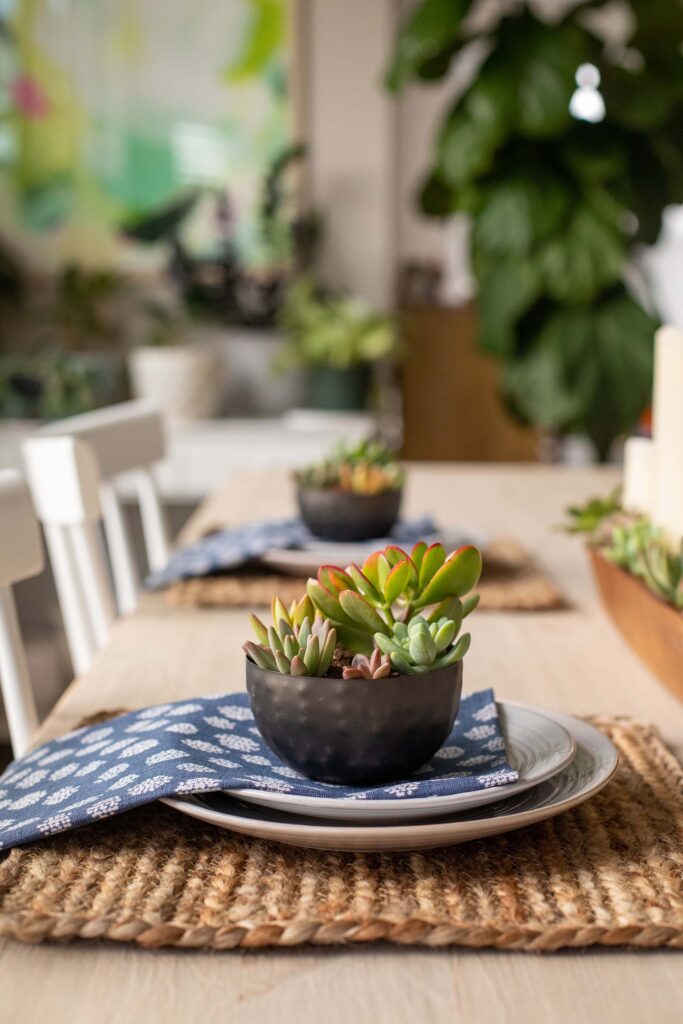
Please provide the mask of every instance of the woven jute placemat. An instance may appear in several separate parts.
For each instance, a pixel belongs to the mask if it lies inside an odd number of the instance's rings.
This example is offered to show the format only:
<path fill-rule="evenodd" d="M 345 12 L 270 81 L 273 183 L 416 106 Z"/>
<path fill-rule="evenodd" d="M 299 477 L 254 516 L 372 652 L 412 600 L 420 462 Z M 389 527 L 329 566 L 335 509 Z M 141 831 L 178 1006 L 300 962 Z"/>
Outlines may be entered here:
<path fill-rule="evenodd" d="M 567 606 L 560 590 L 516 540 L 502 538 L 491 542 L 484 552 L 484 571 L 477 589 L 480 595 L 479 609 L 533 611 L 559 609 Z M 276 574 L 256 567 L 229 573 L 180 581 L 171 585 L 166 592 L 167 600 L 174 606 L 197 607 L 268 607 L 275 593 L 286 603 L 299 598 L 305 590 L 306 578 Z"/>
<path fill-rule="evenodd" d="M 0 866 L 0 934 L 28 942 L 104 938 L 143 946 L 221 949 L 385 941 L 431 947 L 451 945 L 546 952 L 595 944 L 683 948 L 683 771 L 651 727 L 613 719 L 598 722 L 620 748 L 621 764 L 612 782 L 590 801 L 549 821 L 499 837 L 423 853 L 368 855 L 308 851 L 241 837 L 197 822 L 157 804 L 11 852 Z"/>

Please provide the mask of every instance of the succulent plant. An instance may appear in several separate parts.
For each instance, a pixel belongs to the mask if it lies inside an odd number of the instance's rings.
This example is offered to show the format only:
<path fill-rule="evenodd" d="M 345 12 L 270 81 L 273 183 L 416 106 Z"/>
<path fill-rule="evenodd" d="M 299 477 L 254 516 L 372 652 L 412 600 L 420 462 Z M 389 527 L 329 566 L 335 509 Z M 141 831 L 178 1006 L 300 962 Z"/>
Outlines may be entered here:
<path fill-rule="evenodd" d="M 642 580 L 657 597 L 683 611 L 683 550 L 675 551 L 667 543 L 661 530 L 645 519 L 640 519 L 635 522 L 615 525 L 612 530 L 610 542 L 603 550 L 605 557 Z"/>
<path fill-rule="evenodd" d="M 261 642 L 257 644 L 251 641 L 244 643 L 245 652 L 259 667 L 284 674 L 303 676 L 325 676 L 330 667 L 336 646 L 336 631 L 330 622 L 317 615 L 312 621 L 306 616 L 300 624 L 292 625 L 282 617 L 276 625 L 268 627 L 264 635 L 261 622 L 256 630 L 257 636 Z"/>
<path fill-rule="evenodd" d="M 380 440 L 366 439 L 353 446 L 341 443 L 329 457 L 296 473 L 296 481 L 303 487 L 315 489 L 331 489 L 338 488 L 344 491 L 368 495 L 401 488 L 404 478 L 404 472 L 396 458 L 395 453 Z"/>
<path fill-rule="evenodd" d="M 578 506 L 571 506 L 566 510 L 570 520 L 566 527 L 566 531 L 570 533 L 586 533 L 591 534 L 598 530 L 604 522 L 622 511 L 620 490 L 618 488 L 605 498 L 595 497 L 588 500 L 585 504 Z"/>
<path fill-rule="evenodd" d="M 469 633 L 463 634 L 458 640 L 459 623 L 444 616 L 435 621 L 430 621 L 419 615 L 412 618 L 407 624 L 402 622 L 395 623 L 389 636 L 379 633 L 374 637 L 379 650 L 390 657 L 393 667 L 403 674 L 422 674 L 454 664 L 463 658 L 469 648 L 471 638 Z"/>
<path fill-rule="evenodd" d="M 369 679 L 377 679 L 386 678 L 391 673 L 391 658 L 376 648 L 370 656 L 362 654 L 355 654 L 351 666 L 344 667 L 343 674 L 344 679 L 362 678 Z"/>
<path fill-rule="evenodd" d="M 463 618 L 473 610 L 479 600 L 477 595 L 466 596 L 477 583 L 481 572 L 482 560 L 480 552 L 473 546 L 464 547 L 446 556 L 444 545 L 418 542 L 409 555 L 400 548 L 391 546 L 372 554 L 361 567 L 350 565 L 345 569 L 333 566 L 321 566 L 316 579 L 308 579 L 307 593 L 315 608 L 334 624 L 340 642 L 350 650 L 359 653 L 371 654 L 375 635 L 391 636 L 395 622 L 407 623 L 416 615 L 431 608 L 426 620 L 431 624 L 443 618 L 455 621 L 458 631 Z"/>

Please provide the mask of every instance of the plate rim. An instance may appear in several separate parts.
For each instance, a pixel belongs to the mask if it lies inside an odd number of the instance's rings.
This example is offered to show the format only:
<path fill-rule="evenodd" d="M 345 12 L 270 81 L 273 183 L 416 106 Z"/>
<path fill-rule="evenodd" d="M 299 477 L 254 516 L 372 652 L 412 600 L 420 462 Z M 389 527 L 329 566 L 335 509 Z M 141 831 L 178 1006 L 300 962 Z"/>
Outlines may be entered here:
<path fill-rule="evenodd" d="M 298 548 L 272 548 L 259 555 L 256 561 L 267 568 L 276 569 L 285 574 L 291 574 L 292 570 L 307 571 L 319 557 L 318 566 L 328 564 L 333 548 L 348 545 L 349 550 L 362 547 L 371 551 L 375 541 L 359 542 L 337 542 L 313 539 L 309 546 Z M 450 530 L 438 528 L 425 536 L 433 539 L 444 538 L 447 545 L 456 540 L 485 547 L 490 535 L 478 529 L 463 527 Z M 310 560 L 307 566 L 295 565 L 298 556 L 303 562 L 307 555 Z M 284 563 L 277 560 L 284 555 Z M 312 546 L 316 541 L 321 547 Z M 289 557 L 294 560 L 288 564 Z M 346 559 L 341 559 L 342 562 L 348 563 Z M 320 551 L 320 556 L 315 555 Z M 452 534 L 452 540 L 448 538 Z"/>
<path fill-rule="evenodd" d="M 455 794 L 434 795 L 423 797 L 409 797 L 399 801 L 384 799 L 367 799 L 360 802 L 351 798 L 331 798 L 246 789 L 226 789 L 221 791 L 234 798 L 272 809 L 294 812 L 294 805 L 300 807 L 302 802 L 310 811 L 335 808 L 340 812 L 362 811 L 361 817 L 368 819 L 374 813 L 398 809 L 399 804 L 402 811 L 429 810 L 434 814 L 442 813 L 455 813 L 459 810 L 471 809 L 519 794 L 548 780 L 571 764 L 576 754 L 577 742 L 570 730 L 552 718 L 546 710 L 509 700 L 496 700 L 497 705 L 516 707 L 520 710 L 553 722 L 569 739 L 569 749 L 558 765 L 541 773 L 537 778 L 520 780 L 487 789 Z M 444 809 L 433 801 L 449 801 L 452 805 Z M 270 804 L 270 800 L 280 804 L 280 808 Z M 483 796 L 480 804 L 476 801 Z M 298 811 L 305 816 L 305 811 Z"/>
<path fill-rule="evenodd" d="M 375 834 L 374 838 L 401 841 L 439 840 L 443 838 L 443 846 L 457 843 L 456 836 L 443 836 L 443 830 L 465 823 L 447 819 L 439 822 L 390 824 L 374 823 L 364 826 L 333 822 L 278 822 L 277 827 L 288 839 L 280 839 L 259 835 L 255 837 L 286 843 L 298 838 L 305 840 L 323 834 L 326 840 L 362 840 Z M 493 820 L 496 826 L 495 831 L 479 838 L 486 838 L 545 820 L 574 807 L 600 792 L 613 778 L 619 766 L 620 755 L 613 742 L 592 724 L 565 713 L 552 711 L 551 716 L 557 716 L 571 734 L 571 723 L 576 722 L 596 735 L 611 748 L 612 762 L 604 776 L 573 795 L 548 805 L 525 811 L 514 811 L 491 819 L 487 817 L 468 819 L 466 823 L 474 831 L 477 824 Z M 160 801 L 182 813 L 229 830 L 255 835 L 244 830 L 243 820 L 226 812 L 214 811 L 197 802 L 190 796 L 178 798 L 165 797 Z M 513 702 L 528 709 L 534 707 L 521 702 Z M 237 828 L 230 825 L 230 818 L 235 818 Z M 462 841 L 478 838 L 473 834 Z"/>

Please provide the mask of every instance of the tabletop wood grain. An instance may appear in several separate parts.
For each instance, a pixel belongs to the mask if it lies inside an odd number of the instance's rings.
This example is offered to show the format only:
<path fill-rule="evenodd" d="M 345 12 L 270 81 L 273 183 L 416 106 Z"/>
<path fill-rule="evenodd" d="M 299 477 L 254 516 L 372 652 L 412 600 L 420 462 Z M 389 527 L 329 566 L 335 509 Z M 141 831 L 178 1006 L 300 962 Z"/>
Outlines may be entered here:
<path fill-rule="evenodd" d="M 0 943 L 0 1023 L 15 1021 L 25 1024 L 128 1024 L 132 1020 L 170 1024 L 239 1021 L 307 1024 L 311 1022 L 473 1022 L 480 1024 L 536 1021 L 674 1024 L 683 1006 L 683 963 L 676 952 L 603 950 L 544 955 L 460 950 L 427 951 L 381 947 L 221 953 L 151 952 L 114 944 L 28 947 L 7 940 Z M 414 465 L 408 478 L 406 514 L 433 512 L 439 522 L 515 537 L 534 550 L 573 605 L 569 611 L 541 613 L 479 613 L 472 621 L 473 643 L 466 664 L 466 688 L 493 685 L 499 697 L 533 702 L 576 713 L 628 714 L 657 724 L 670 747 L 683 755 L 683 709 L 633 656 L 600 610 L 580 542 L 557 531 L 565 505 L 611 488 L 617 480 L 613 470 L 537 467 Z M 41 728 L 42 739 L 61 733 L 89 713 L 244 687 L 240 645 L 246 634 L 244 611 L 169 609 L 158 595 L 145 596 L 136 614 L 116 624 L 110 641 L 85 677 L 73 684 Z M 292 512 L 291 488 L 285 475 L 261 473 L 237 476 L 203 504 L 182 534 L 185 543 L 213 526 Z"/>

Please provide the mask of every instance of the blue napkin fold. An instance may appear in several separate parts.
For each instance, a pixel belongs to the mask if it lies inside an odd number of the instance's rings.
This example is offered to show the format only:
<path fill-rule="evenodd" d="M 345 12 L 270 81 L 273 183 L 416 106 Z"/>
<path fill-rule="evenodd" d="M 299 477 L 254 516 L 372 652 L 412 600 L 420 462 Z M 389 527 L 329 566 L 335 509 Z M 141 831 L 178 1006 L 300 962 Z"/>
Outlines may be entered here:
<path fill-rule="evenodd" d="M 179 580 L 204 576 L 241 567 L 274 549 L 300 549 L 316 539 L 300 518 L 289 518 L 246 525 L 238 528 L 211 533 L 173 555 L 164 569 L 149 576 L 145 585 L 151 589 L 159 589 Z M 430 516 L 410 521 L 398 521 L 388 538 L 380 538 L 375 542 L 378 549 L 392 543 L 402 546 L 411 546 L 419 540 L 435 534 L 436 528 Z"/>
<path fill-rule="evenodd" d="M 458 719 L 447 741 L 430 762 L 408 778 L 386 785 L 357 789 L 312 781 L 283 763 L 266 745 L 256 727 L 246 693 L 206 697 L 155 706 L 118 716 L 105 724 L 81 728 L 39 747 L 11 764 L 0 778 L 0 848 L 6 849 L 126 811 L 166 796 L 177 796 L 226 789 L 268 790 L 312 796 L 392 800 L 470 792 L 517 781 L 518 773 L 508 764 L 492 689 L 487 689 L 462 698 Z"/>

